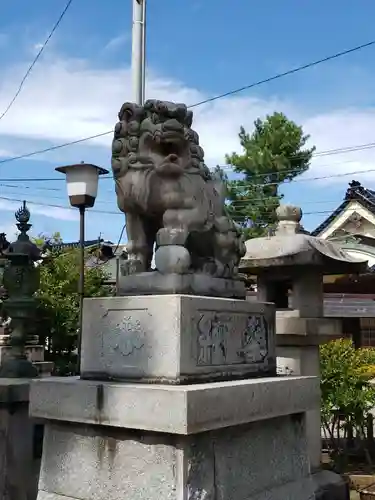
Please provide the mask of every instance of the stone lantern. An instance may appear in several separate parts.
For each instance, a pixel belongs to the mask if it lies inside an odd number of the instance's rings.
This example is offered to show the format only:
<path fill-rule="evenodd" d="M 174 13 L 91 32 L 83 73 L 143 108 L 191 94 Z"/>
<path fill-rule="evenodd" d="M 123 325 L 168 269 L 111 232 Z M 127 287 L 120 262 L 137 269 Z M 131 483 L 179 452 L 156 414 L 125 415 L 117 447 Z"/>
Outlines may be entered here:
<path fill-rule="evenodd" d="M 274 236 L 257 238 L 246 241 L 246 253 L 240 264 L 240 271 L 257 277 L 257 299 L 263 302 L 273 302 L 276 306 L 276 336 L 278 373 L 293 375 L 319 376 L 319 345 L 341 335 L 341 320 L 324 318 L 323 276 L 348 273 L 352 274 L 364 272 L 368 262 L 356 260 L 334 243 L 303 233 L 300 223 L 302 212 L 300 208 L 284 204 L 277 209 L 278 224 Z M 320 409 L 307 412 L 307 435 L 312 469 L 320 467 L 321 455 L 321 440 Z M 291 291 L 291 305 L 288 299 Z"/>
<path fill-rule="evenodd" d="M 12 378 L 17 377 L 31 378 L 38 375 L 38 370 L 27 358 L 25 348 L 26 344 L 37 343 L 38 337 L 34 334 L 36 302 L 34 295 L 39 287 L 39 270 L 35 263 L 41 258 L 40 251 L 36 245 L 31 242 L 27 233 L 31 227 L 29 223 L 30 214 L 25 201 L 22 206 L 16 213 L 17 227 L 20 233 L 16 241 L 10 244 L 4 253 L 7 259 L 3 274 L 3 285 L 7 292 L 7 297 L 3 304 L 6 313 L 11 318 L 10 331 L 10 342 L 11 350 L 9 358 L 3 363 L 0 369 L 0 377 Z"/>

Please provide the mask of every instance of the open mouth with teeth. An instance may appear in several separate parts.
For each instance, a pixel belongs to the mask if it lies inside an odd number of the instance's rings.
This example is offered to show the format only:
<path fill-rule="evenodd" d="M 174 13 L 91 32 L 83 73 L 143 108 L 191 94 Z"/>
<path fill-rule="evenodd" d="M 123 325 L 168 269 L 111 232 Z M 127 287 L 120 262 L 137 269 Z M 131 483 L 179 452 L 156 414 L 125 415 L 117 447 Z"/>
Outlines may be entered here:
<path fill-rule="evenodd" d="M 156 148 L 161 156 L 168 157 L 172 155 L 178 157 L 181 151 L 181 144 L 178 142 L 174 140 L 170 141 L 166 140 L 162 140 L 161 142 L 157 144 Z"/>
<path fill-rule="evenodd" d="M 182 166 L 183 159 L 188 152 L 188 145 L 185 138 L 182 134 L 175 133 L 167 131 L 161 134 L 155 134 L 153 138 L 150 137 L 147 142 L 148 152 L 149 156 L 153 159 L 153 164 L 159 171 L 162 170 L 168 171 L 172 174 L 176 169 L 176 173 L 181 171 L 183 167 Z"/>

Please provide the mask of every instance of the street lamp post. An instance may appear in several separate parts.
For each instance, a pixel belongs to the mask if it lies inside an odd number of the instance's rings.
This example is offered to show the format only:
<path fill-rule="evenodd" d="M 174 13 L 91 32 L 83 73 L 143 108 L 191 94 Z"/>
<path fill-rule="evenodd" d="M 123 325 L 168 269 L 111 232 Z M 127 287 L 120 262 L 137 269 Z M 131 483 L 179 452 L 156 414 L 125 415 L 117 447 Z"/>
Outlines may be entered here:
<path fill-rule="evenodd" d="M 98 180 L 100 175 L 108 174 L 108 170 L 92 164 L 81 163 L 77 164 L 59 167 L 55 169 L 58 172 L 64 173 L 66 177 L 67 190 L 71 206 L 79 209 L 80 217 L 80 236 L 79 241 L 80 257 L 79 280 L 78 290 L 79 296 L 79 321 L 78 332 L 77 355 L 77 373 L 80 373 L 81 344 L 83 317 L 84 281 L 84 250 L 85 228 L 85 210 L 94 206 L 97 195 L 98 187 Z"/>

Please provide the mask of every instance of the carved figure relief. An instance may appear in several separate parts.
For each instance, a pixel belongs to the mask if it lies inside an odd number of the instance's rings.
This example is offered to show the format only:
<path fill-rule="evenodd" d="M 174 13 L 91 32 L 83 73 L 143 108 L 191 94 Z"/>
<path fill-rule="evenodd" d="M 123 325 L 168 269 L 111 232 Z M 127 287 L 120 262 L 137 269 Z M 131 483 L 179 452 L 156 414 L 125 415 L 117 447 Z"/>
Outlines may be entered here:
<path fill-rule="evenodd" d="M 243 357 L 245 362 L 250 363 L 256 363 L 264 361 L 268 353 L 268 326 L 265 317 L 261 315 L 253 315 L 248 318 L 245 330 L 243 331 L 242 338 L 242 345 L 239 354 Z"/>
<path fill-rule="evenodd" d="M 203 314 L 198 324 L 198 358 L 197 365 L 221 365 L 226 363 L 227 349 L 227 344 L 230 331 L 228 323 L 219 320 L 218 316 L 215 316 L 204 325 L 205 316 Z"/>
<path fill-rule="evenodd" d="M 201 314 L 197 324 L 198 333 L 197 336 L 197 353 L 196 357 L 198 366 L 211 366 L 241 364 L 254 364 L 263 363 L 268 354 L 268 334 L 269 334 L 267 321 L 262 314 L 249 316 L 240 314 L 234 316 L 227 313 L 213 313 L 208 311 Z"/>

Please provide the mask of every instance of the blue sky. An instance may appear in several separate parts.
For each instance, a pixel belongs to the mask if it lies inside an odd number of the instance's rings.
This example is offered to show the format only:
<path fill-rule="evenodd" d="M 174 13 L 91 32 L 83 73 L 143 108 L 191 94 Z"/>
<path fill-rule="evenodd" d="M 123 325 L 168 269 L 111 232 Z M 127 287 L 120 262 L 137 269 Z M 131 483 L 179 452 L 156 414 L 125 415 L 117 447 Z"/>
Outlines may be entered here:
<path fill-rule="evenodd" d="M 148 0 L 147 37 L 147 97 L 182 101 L 189 104 L 366 42 L 374 38 L 375 3 L 371 0 L 302 2 L 295 0 L 252 2 L 241 0 Z M 131 37 L 131 0 L 75 0 L 8 114 L 0 122 L 0 160 L 109 130 L 114 126 L 122 102 L 131 99 L 130 74 Z M 223 162 L 225 154 L 239 149 L 237 133 L 241 124 L 250 131 L 254 119 L 276 111 L 282 111 L 303 126 L 318 151 L 375 142 L 375 46 L 336 60 L 196 109 L 195 127 L 200 135 L 208 166 Z M 0 164 L 0 196 L 1 228 L 12 238 L 14 231 L 14 210 L 20 204 L 2 198 L 29 199 L 34 233 L 60 231 L 66 241 L 78 239 L 77 213 L 67 208 L 49 207 L 45 204 L 68 207 L 64 183 L 54 171 L 56 166 L 84 160 L 109 168 L 111 135 L 102 138 L 23 160 Z M 15 93 L 21 78 L 64 7 L 66 0 L 13 0 L 0 7 L 0 114 Z M 341 201 L 349 181 L 354 177 L 374 189 L 375 172 L 316 181 L 293 182 L 284 188 L 286 201 L 300 205 L 305 212 L 304 225 L 312 230 L 327 214 L 318 213 L 334 209 Z M 87 238 L 95 238 L 101 233 L 103 238 L 117 241 L 125 218 L 117 211 L 112 180 L 101 180 L 95 211 L 88 212 Z M 353 153 L 316 158 L 305 178 L 375 169 L 375 148 Z M 32 177 L 57 177 L 53 182 L 26 182 L 8 180 Z"/>

